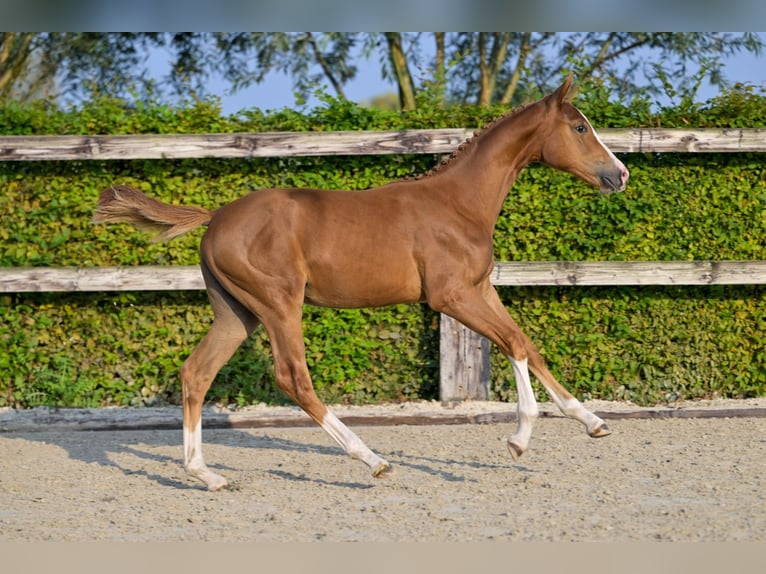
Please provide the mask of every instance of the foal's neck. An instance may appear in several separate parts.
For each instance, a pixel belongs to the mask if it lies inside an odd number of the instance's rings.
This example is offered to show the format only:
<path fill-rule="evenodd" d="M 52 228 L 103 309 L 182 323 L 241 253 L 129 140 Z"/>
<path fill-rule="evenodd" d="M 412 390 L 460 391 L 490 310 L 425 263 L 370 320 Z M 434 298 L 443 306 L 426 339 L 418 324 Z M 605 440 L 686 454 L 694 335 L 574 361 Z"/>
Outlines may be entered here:
<path fill-rule="evenodd" d="M 493 227 L 499 214 L 506 196 L 520 171 L 529 163 L 540 159 L 540 127 L 545 110 L 543 102 L 538 102 L 506 116 L 487 126 L 445 166 L 437 171 L 436 175 L 443 193 L 453 195 L 452 200 L 478 219 Z"/>

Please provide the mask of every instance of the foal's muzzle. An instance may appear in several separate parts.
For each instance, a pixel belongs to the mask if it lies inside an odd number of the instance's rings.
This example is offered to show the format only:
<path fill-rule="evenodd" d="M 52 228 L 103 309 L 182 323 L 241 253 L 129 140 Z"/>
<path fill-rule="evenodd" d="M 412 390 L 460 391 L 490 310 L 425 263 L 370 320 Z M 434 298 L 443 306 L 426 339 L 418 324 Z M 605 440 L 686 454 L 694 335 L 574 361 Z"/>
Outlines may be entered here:
<path fill-rule="evenodd" d="M 609 170 L 605 170 L 599 173 L 600 187 L 600 191 L 605 194 L 608 194 L 621 191 L 625 189 L 629 177 L 629 173 L 626 167 L 621 164 L 615 168 Z"/>

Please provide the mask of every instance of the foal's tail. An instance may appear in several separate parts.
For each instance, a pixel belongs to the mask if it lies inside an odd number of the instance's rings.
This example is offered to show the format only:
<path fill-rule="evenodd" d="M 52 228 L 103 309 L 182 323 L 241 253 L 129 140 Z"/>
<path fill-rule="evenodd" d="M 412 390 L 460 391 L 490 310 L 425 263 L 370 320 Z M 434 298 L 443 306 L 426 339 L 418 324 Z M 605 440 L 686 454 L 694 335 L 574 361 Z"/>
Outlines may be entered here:
<path fill-rule="evenodd" d="M 151 241 L 167 241 L 208 223 L 212 217 L 212 212 L 199 206 L 177 206 L 164 203 L 149 197 L 137 189 L 124 185 L 115 185 L 101 192 L 92 223 L 131 223 L 143 230 L 160 232 Z"/>

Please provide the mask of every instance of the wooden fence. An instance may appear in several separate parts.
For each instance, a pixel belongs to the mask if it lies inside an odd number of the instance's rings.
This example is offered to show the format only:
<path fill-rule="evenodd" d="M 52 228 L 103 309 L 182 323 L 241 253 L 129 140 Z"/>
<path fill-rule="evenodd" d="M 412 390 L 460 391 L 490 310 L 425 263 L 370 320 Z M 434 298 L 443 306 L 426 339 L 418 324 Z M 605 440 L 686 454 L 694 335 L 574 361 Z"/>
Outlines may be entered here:
<path fill-rule="evenodd" d="M 336 155 L 425 154 L 450 153 L 473 132 L 461 129 L 384 132 L 243 133 L 192 135 L 38 136 L 0 136 L 0 161 L 102 160 L 125 159 L 252 158 L 257 157 Z M 492 276 L 492 284 L 514 286 L 577 285 L 709 285 L 766 283 L 766 261 L 702 261 L 640 262 L 599 261 L 595 262 L 498 262 Z M 44 292 L 172 290 L 205 289 L 197 266 L 0 268 L 0 292 Z M 745 129 L 606 129 L 598 131 L 604 143 L 614 151 L 625 153 L 653 152 L 712 153 L 766 151 L 766 129 L 749 128 Z M 440 345 L 440 394 L 443 401 L 487 398 L 489 385 L 489 342 L 447 316 L 442 315 Z"/>
<path fill-rule="evenodd" d="M 0 136 L 0 161 L 18 161 L 148 159 L 241 158 L 337 155 L 428 154 L 449 153 L 474 133 L 471 129 L 441 129 L 363 132 L 359 131 L 335 132 L 303 132 L 196 134 L 57 136 Z M 636 129 L 599 129 L 600 138 L 612 151 L 624 153 L 699 152 L 766 152 L 766 129 L 756 128 L 714 129 L 664 129 L 658 128 Z"/>

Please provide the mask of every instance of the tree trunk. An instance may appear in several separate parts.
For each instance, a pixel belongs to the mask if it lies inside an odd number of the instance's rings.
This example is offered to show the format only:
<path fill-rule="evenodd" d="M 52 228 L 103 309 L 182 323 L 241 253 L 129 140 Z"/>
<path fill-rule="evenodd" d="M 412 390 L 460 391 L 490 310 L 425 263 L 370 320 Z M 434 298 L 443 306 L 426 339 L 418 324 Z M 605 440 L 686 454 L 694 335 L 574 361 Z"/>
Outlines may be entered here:
<path fill-rule="evenodd" d="M 388 43 L 389 49 L 389 55 L 392 66 L 399 88 L 400 105 L 403 110 L 412 110 L 416 108 L 414 86 L 402 44 L 402 37 L 400 32 L 390 32 L 384 34 Z"/>
<path fill-rule="evenodd" d="M 519 48 L 519 54 L 516 65 L 500 101 L 501 104 L 510 104 L 518 88 L 522 72 L 526 65 L 526 60 L 531 50 L 531 43 L 530 45 L 531 33 L 523 33 L 521 44 Z"/>
<path fill-rule="evenodd" d="M 486 33 L 479 32 L 478 37 L 478 51 L 479 59 L 480 81 L 480 89 L 477 104 L 482 107 L 488 107 L 490 102 L 490 77 L 487 60 L 486 59 Z"/>
<path fill-rule="evenodd" d="M 498 78 L 507 54 L 507 46 L 511 39 L 511 33 L 491 33 L 492 45 L 490 53 L 487 55 L 487 42 L 488 38 L 486 33 L 479 33 L 478 41 L 479 45 L 480 71 L 481 77 L 478 104 L 483 107 L 488 107 L 493 101 Z"/>
<path fill-rule="evenodd" d="M 30 53 L 30 46 L 34 33 L 2 33 L 0 36 L 0 100 L 7 98 L 10 94 L 18 80 L 24 77 L 29 59 Z"/>
<path fill-rule="evenodd" d="M 435 92 L 438 106 L 443 107 L 446 102 L 446 84 L 445 45 L 445 32 L 434 32 L 436 48 L 434 79 Z"/>

